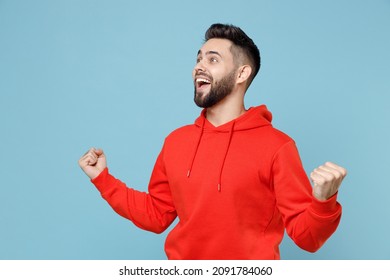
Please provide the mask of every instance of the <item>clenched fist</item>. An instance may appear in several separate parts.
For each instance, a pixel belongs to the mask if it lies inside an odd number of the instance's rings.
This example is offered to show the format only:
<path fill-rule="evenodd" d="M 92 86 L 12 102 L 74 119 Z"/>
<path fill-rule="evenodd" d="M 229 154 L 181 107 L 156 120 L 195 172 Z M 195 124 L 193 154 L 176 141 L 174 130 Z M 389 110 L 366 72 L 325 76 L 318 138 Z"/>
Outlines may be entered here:
<path fill-rule="evenodd" d="M 346 177 L 347 173 L 346 169 L 342 167 L 330 162 L 326 162 L 325 164 L 313 170 L 313 171 L 310 175 L 311 179 L 313 183 L 313 195 L 319 200 L 323 201 L 328 199 L 335 194 L 338 190 L 340 186 L 342 181 Z"/>
<path fill-rule="evenodd" d="M 97 177 L 107 166 L 106 158 L 103 152 L 103 150 L 99 149 L 92 148 L 82 156 L 79 160 L 79 164 L 82 169 L 90 179 L 93 179 Z"/>

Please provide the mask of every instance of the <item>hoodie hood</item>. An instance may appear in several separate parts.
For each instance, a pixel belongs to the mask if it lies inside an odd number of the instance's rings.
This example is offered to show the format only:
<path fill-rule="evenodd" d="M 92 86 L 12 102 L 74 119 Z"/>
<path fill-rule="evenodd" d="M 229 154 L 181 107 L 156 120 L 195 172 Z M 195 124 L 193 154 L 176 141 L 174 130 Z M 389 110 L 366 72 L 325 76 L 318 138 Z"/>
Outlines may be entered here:
<path fill-rule="evenodd" d="M 206 109 L 202 110 L 201 114 L 195 121 L 195 125 L 199 128 L 199 132 L 197 141 L 190 159 L 187 173 L 187 177 L 190 177 L 191 172 L 193 164 L 195 160 L 198 149 L 203 137 L 204 133 L 210 133 L 217 132 L 221 133 L 226 132 L 226 146 L 224 156 L 221 160 L 219 171 L 219 180 L 217 184 L 217 188 L 220 193 L 222 186 L 221 178 L 223 171 L 225 160 L 228 154 L 232 138 L 234 137 L 233 134 L 240 131 L 254 129 L 265 126 L 270 126 L 272 119 L 272 115 L 265 105 L 259 105 L 261 106 L 253 107 L 249 108 L 244 114 L 237 118 L 229 122 L 224 124 L 217 127 L 210 123 L 206 118 Z M 225 145 L 222 142 L 221 145 Z"/>

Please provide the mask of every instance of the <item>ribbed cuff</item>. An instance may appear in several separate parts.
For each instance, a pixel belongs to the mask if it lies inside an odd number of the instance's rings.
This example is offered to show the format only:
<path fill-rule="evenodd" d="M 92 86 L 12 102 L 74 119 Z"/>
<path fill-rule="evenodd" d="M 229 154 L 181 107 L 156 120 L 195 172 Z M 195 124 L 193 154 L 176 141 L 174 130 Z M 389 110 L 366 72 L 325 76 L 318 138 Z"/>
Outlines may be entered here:
<path fill-rule="evenodd" d="M 325 201 L 321 201 L 316 198 L 313 196 L 311 207 L 312 210 L 316 215 L 325 217 L 330 216 L 332 216 L 340 211 L 341 211 L 341 206 L 337 201 L 337 193 Z"/>
<path fill-rule="evenodd" d="M 91 181 L 100 192 L 102 193 L 107 189 L 109 189 L 111 184 L 110 184 L 113 178 L 112 175 L 109 174 L 109 171 L 107 167 L 98 175 L 98 176 L 93 179 L 91 179 Z"/>

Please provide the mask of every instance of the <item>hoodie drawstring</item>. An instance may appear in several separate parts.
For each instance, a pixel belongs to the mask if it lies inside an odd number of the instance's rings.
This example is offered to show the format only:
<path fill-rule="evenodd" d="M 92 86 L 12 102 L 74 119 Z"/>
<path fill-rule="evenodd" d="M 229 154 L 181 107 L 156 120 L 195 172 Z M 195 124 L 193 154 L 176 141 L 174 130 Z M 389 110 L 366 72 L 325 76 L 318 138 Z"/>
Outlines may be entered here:
<path fill-rule="evenodd" d="M 225 152 L 220 168 L 218 180 L 218 191 L 221 192 L 222 184 L 221 182 L 222 178 L 222 174 L 225 162 L 230 146 L 234 129 L 235 124 L 235 120 L 232 124 L 232 125 L 229 132 L 228 141 Z"/>
<path fill-rule="evenodd" d="M 235 122 L 234 120 L 229 131 L 228 139 L 226 147 L 224 156 L 223 156 L 218 176 L 218 181 L 217 188 L 218 192 L 221 192 L 222 184 L 223 183 L 221 183 L 223 170 L 226 159 L 230 146 L 234 130 Z M 205 122 L 205 118 L 204 118 L 201 124 L 199 136 L 192 156 L 190 160 L 189 165 L 187 172 L 187 177 L 191 177 L 190 176 L 195 159 L 204 131 Z"/>
<path fill-rule="evenodd" d="M 203 118 L 200 129 L 200 131 L 197 143 L 194 150 L 187 172 L 187 177 L 190 177 L 190 173 L 191 173 L 194 161 L 200 144 L 204 130 L 205 120 L 205 118 Z"/>

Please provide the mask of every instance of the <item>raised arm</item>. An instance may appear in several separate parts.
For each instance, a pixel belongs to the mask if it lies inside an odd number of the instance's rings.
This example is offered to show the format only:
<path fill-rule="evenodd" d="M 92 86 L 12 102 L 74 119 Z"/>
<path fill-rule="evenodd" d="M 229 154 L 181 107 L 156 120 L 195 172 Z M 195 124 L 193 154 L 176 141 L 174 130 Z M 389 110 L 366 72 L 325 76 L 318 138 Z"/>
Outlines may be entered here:
<path fill-rule="evenodd" d="M 340 221 L 342 209 L 340 204 L 337 201 L 337 191 L 346 173 L 344 169 L 334 164 L 328 163 L 316 169 L 311 175 L 315 185 L 312 187 L 302 165 L 298 152 L 294 143 L 290 142 L 283 146 L 276 154 L 273 165 L 273 183 L 277 202 L 277 206 L 281 214 L 288 234 L 295 243 L 301 248 L 310 252 L 316 252 L 336 230 Z"/>
<path fill-rule="evenodd" d="M 79 161 L 80 166 L 83 170 L 90 178 L 103 197 L 118 214 L 132 221 L 134 224 L 142 229 L 158 233 L 163 232 L 173 222 L 176 217 L 176 211 L 174 207 L 168 182 L 165 173 L 164 165 L 160 154 L 157 160 L 149 183 L 148 192 L 142 192 L 128 187 L 121 181 L 110 174 L 106 162 L 106 158 L 102 150 L 91 148 Z"/>

